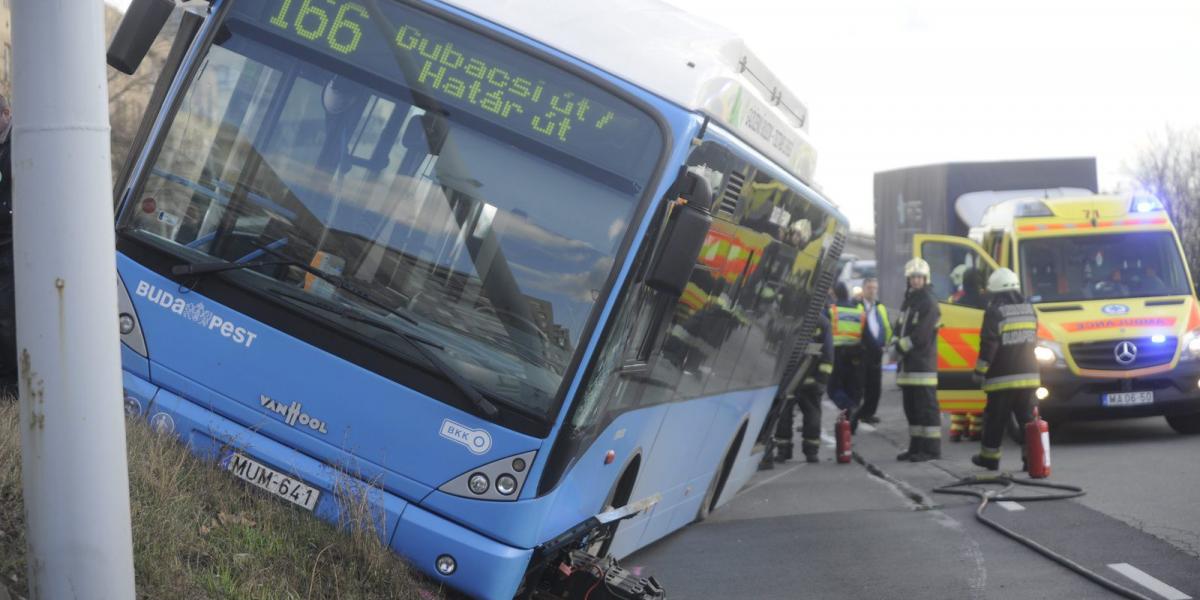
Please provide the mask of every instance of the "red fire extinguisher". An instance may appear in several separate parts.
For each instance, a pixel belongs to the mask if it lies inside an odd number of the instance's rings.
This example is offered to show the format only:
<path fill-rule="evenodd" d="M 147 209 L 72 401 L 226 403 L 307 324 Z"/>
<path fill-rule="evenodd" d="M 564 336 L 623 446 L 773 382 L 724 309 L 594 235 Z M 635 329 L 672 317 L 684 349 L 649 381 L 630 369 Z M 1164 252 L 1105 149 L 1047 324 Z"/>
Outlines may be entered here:
<path fill-rule="evenodd" d="M 852 454 L 852 443 L 851 426 L 846 411 L 842 411 L 839 416 L 835 426 L 836 447 L 837 463 L 847 463 L 851 462 Z"/>
<path fill-rule="evenodd" d="M 1049 477 L 1051 470 L 1049 430 L 1048 424 L 1040 418 L 1037 408 L 1035 407 L 1032 421 L 1026 424 L 1025 439 L 1028 473 L 1031 478 L 1038 479 Z"/>

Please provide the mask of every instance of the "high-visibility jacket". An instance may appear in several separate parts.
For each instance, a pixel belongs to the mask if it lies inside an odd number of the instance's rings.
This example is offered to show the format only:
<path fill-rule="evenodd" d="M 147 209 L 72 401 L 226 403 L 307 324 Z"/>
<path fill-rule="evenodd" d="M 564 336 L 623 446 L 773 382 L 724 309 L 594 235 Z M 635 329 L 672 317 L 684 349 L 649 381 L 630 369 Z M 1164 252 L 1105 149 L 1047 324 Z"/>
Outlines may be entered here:
<path fill-rule="evenodd" d="M 830 319 L 833 329 L 833 343 L 834 347 L 856 346 L 861 343 L 863 330 L 865 323 L 864 314 L 861 305 L 845 306 L 835 304 L 830 307 Z"/>
<path fill-rule="evenodd" d="M 821 354 L 806 376 L 801 384 L 805 386 L 826 385 L 833 370 L 834 355 L 832 329 L 830 321 L 825 315 L 821 314 L 816 328 L 813 333 L 812 342 L 821 344 Z"/>
<path fill-rule="evenodd" d="M 1025 389 L 1040 387 L 1040 374 L 1034 351 L 1037 341 L 1037 317 L 1033 307 L 1016 292 L 1006 292 L 993 296 L 986 309 L 980 335 L 980 353 L 974 371 L 983 378 L 983 391 L 990 392 L 1011 389 Z"/>
<path fill-rule="evenodd" d="M 940 314 L 938 303 L 929 287 L 927 286 L 919 290 L 908 290 L 903 305 L 898 327 L 896 347 L 901 356 L 897 370 L 897 384 L 901 386 L 926 387 L 937 387 L 937 333 Z"/>
<path fill-rule="evenodd" d="M 891 343 L 893 336 L 893 330 L 886 306 L 880 302 L 876 302 L 874 307 L 876 315 L 874 318 L 879 319 L 880 329 L 879 328 L 880 338 L 878 341 L 880 348 L 884 348 Z M 863 332 L 864 344 L 868 343 L 869 331 L 869 322 L 872 317 L 866 310 L 865 302 L 859 301 L 858 308 L 864 312 L 864 327 Z"/>

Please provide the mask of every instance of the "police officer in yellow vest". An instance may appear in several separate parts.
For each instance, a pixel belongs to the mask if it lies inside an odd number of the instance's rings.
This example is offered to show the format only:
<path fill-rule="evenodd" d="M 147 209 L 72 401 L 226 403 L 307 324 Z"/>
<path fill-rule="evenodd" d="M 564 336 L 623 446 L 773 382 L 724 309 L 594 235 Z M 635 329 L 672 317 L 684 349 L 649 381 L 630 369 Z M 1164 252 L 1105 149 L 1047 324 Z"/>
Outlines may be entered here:
<path fill-rule="evenodd" d="M 921 462 L 940 458 L 941 423 L 939 407 L 936 395 L 937 379 L 937 332 L 941 311 L 929 285 L 930 267 L 922 258 L 914 258 L 905 265 L 905 275 L 908 287 L 902 306 L 897 332 L 896 348 L 900 355 L 897 373 L 897 383 L 902 389 L 904 412 L 909 424 L 910 441 L 908 450 L 898 455 L 897 459 L 903 461 Z"/>
<path fill-rule="evenodd" d="M 829 397 L 839 409 L 847 411 L 851 418 L 852 426 L 856 423 L 854 419 L 862 398 L 863 365 L 862 358 L 862 337 L 865 324 L 862 306 L 850 300 L 847 285 L 840 281 L 835 288 L 836 303 L 830 307 L 830 321 L 833 329 L 834 365 L 829 388 Z"/>
<path fill-rule="evenodd" d="M 864 397 L 862 406 L 857 415 L 858 420 L 873 424 L 879 423 L 879 419 L 875 416 L 881 392 L 882 361 L 885 349 L 891 344 L 893 335 L 892 326 L 886 306 L 878 300 L 878 280 L 872 277 L 864 279 L 862 286 L 862 297 L 858 304 L 864 314 L 865 325 L 862 337 L 862 356 L 864 379 Z"/>
<path fill-rule="evenodd" d="M 981 330 L 979 358 L 975 368 L 975 376 L 987 394 L 981 452 L 971 459 L 974 464 L 992 470 L 998 470 L 1001 453 L 1000 447 L 1009 413 L 1013 414 L 1022 428 L 1032 419 L 1035 389 L 1040 386 L 1040 375 L 1034 352 L 1037 341 L 1037 316 L 1032 306 L 1020 295 L 1018 276 L 1008 268 L 999 268 L 989 277 L 987 288 L 991 297 L 985 313 Z"/>

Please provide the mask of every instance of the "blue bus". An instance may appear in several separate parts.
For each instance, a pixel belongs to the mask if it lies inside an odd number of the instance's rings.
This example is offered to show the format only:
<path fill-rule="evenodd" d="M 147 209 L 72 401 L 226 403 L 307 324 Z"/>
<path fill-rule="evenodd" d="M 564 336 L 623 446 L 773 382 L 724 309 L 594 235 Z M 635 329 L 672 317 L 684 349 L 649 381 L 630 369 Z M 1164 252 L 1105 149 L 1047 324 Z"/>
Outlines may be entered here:
<path fill-rule="evenodd" d="M 329 521 L 339 519 L 339 489 L 365 489 L 385 543 L 431 577 L 474 597 L 507 598 L 532 591 L 551 551 L 576 542 L 619 558 L 705 516 L 733 496 L 755 471 L 771 433 L 763 426 L 784 385 L 811 361 L 807 339 L 832 278 L 847 229 L 846 219 L 810 185 L 815 153 L 807 135 L 807 111 L 736 38 L 654 1 L 626 0 L 604 7 L 544 0 L 512 4 L 481 0 L 217 0 L 185 17 L 127 167 L 115 183 L 125 407 L 252 485 Z M 120 39 L 153 36 L 167 16 L 137 0 L 110 49 L 110 63 L 132 70 L 138 60 L 121 62 Z M 600 540 L 579 527 L 601 512 L 648 500 Z"/>

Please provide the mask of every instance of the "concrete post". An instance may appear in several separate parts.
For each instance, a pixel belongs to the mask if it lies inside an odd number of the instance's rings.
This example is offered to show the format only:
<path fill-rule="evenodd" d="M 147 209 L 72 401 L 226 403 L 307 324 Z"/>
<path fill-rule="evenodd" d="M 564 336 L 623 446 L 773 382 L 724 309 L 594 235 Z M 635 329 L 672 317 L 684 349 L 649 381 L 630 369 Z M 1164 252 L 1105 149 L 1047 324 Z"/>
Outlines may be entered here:
<path fill-rule="evenodd" d="M 15 0 L 12 12 L 13 58 L 13 150 L 15 263 L 24 499 L 28 527 L 30 592 L 33 599 L 133 599 L 134 589 L 125 428 L 122 404 L 107 97 L 103 0 Z"/>

